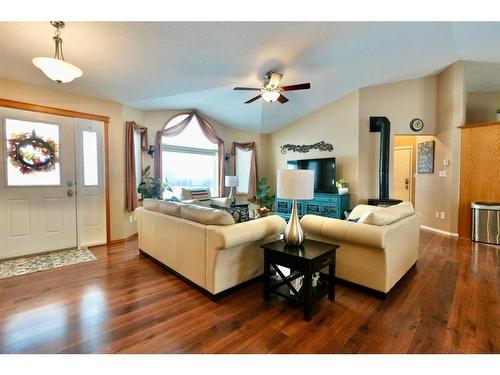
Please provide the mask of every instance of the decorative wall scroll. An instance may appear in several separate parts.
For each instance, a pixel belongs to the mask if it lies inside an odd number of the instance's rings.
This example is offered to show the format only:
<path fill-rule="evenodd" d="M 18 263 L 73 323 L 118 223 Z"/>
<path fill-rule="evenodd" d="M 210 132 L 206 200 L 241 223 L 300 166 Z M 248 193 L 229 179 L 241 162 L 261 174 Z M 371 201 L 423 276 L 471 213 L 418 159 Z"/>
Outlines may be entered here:
<path fill-rule="evenodd" d="M 332 144 L 323 141 L 310 145 L 298 145 L 286 144 L 281 146 L 281 153 L 285 155 L 287 151 L 290 151 L 302 153 L 306 153 L 312 150 L 313 149 L 317 149 L 320 151 L 325 151 L 332 152 L 333 150 L 333 146 Z"/>
<path fill-rule="evenodd" d="M 26 132 L 15 134 L 8 141 L 8 155 L 12 165 L 19 169 L 22 174 L 30 174 L 36 172 L 46 172 L 54 170 L 55 166 L 58 161 L 58 148 L 56 142 L 50 138 L 44 139 L 36 135 L 34 130 L 30 133 Z"/>

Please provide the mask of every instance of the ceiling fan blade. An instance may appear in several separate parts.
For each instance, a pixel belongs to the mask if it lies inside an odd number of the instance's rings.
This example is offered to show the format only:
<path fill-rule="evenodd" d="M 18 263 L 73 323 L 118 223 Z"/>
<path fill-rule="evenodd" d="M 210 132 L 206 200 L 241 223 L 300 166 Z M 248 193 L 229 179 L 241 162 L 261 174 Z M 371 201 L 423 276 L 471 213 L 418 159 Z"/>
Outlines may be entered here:
<path fill-rule="evenodd" d="M 241 87 L 236 87 L 232 90 L 238 90 L 255 91 L 260 91 L 261 89 L 262 88 L 257 88 Z"/>
<path fill-rule="evenodd" d="M 262 97 L 260 96 L 262 95 L 259 95 L 245 102 L 245 104 L 248 104 L 253 102 Z"/>
<path fill-rule="evenodd" d="M 280 95 L 277 100 L 278 101 L 282 104 L 283 104 L 289 101 L 290 100 L 285 97 L 286 96 Z"/>
<path fill-rule="evenodd" d="M 310 89 L 311 86 L 310 83 L 301 83 L 303 84 L 298 84 L 285 86 L 281 87 L 283 90 L 284 91 L 292 91 L 297 90 Z"/>

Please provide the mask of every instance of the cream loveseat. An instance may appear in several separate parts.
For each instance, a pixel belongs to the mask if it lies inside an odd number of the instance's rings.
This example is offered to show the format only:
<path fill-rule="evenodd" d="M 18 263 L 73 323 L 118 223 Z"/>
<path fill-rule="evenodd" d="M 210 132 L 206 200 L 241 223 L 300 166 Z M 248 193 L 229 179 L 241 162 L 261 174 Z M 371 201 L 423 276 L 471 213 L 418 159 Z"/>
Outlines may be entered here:
<path fill-rule="evenodd" d="M 207 292 L 214 299 L 221 296 L 221 292 L 257 277 L 263 273 L 263 253 L 260 247 L 262 243 L 278 239 L 287 224 L 282 218 L 276 215 L 236 224 L 233 218 L 228 212 L 195 205 L 146 199 L 142 207 L 135 209 L 138 225 L 139 249 L 182 277 Z"/>
<path fill-rule="evenodd" d="M 301 220 L 302 227 L 308 238 L 339 244 L 336 257 L 336 276 L 341 279 L 387 294 L 391 289 L 417 261 L 419 252 L 420 214 L 415 212 L 410 202 L 404 202 L 397 205 L 385 208 L 365 205 L 357 205 L 349 216 L 350 220 L 361 219 L 357 222 L 340 220 L 312 215 L 305 215 Z"/>

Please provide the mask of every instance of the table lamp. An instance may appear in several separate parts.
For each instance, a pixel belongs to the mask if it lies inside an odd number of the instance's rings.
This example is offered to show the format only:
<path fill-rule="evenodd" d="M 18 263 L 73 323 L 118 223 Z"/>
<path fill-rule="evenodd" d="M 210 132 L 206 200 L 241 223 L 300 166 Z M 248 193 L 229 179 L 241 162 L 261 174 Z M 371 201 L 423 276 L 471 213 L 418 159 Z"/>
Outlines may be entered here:
<path fill-rule="evenodd" d="M 225 176 L 225 185 L 226 187 L 230 187 L 230 196 L 229 196 L 231 203 L 231 205 L 234 205 L 236 200 L 234 196 L 234 189 L 237 185 L 238 187 L 238 177 L 236 176 Z"/>
<path fill-rule="evenodd" d="M 284 240 L 287 245 L 296 246 L 300 246 L 304 241 L 305 237 L 299 221 L 297 209 L 297 200 L 309 200 L 314 198 L 314 170 L 305 170 L 283 169 L 278 171 L 277 180 L 277 197 L 281 199 L 290 199 L 293 201 L 291 214 L 285 230 Z"/>

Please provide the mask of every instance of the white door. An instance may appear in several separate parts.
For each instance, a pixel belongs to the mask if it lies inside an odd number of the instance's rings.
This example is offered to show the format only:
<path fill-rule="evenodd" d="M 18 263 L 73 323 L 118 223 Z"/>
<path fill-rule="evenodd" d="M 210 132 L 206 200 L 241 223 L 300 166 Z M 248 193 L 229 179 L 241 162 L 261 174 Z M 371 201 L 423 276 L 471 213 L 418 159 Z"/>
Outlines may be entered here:
<path fill-rule="evenodd" d="M 411 165 L 412 159 L 412 148 L 400 147 L 402 148 L 394 148 L 394 167 L 393 190 L 393 195 L 395 199 L 399 199 L 405 201 L 411 201 L 412 179 L 412 169 Z"/>
<path fill-rule="evenodd" d="M 106 243 L 106 224 L 104 150 L 104 123 L 96 121 L 81 119 L 76 119 L 76 137 L 75 141 L 76 159 L 77 209 L 78 233 L 78 240 L 79 246 L 87 246 L 98 245 Z"/>
<path fill-rule="evenodd" d="M 4 258 L 45 251 L 73 247 L 77 246 L 76 207 L 74 189 L 75 176 L 74 131 L 74 119 L 12 109 L 0 108 L 0 114 L 2 121 L 0 154 L 2 158 L 0 168 L 0 258 Z"/>
<path fill-rule="evenodd" d="M 104 126 L 102 122 L 42 114 L 34 112 L 0 108 L 1 125 L 0 144 L 0 153 L 2 157 L 0 165 L 0 259 L 54 250 L 101 244 L 106 243 L 106 221 L 104 153 Z"/>

